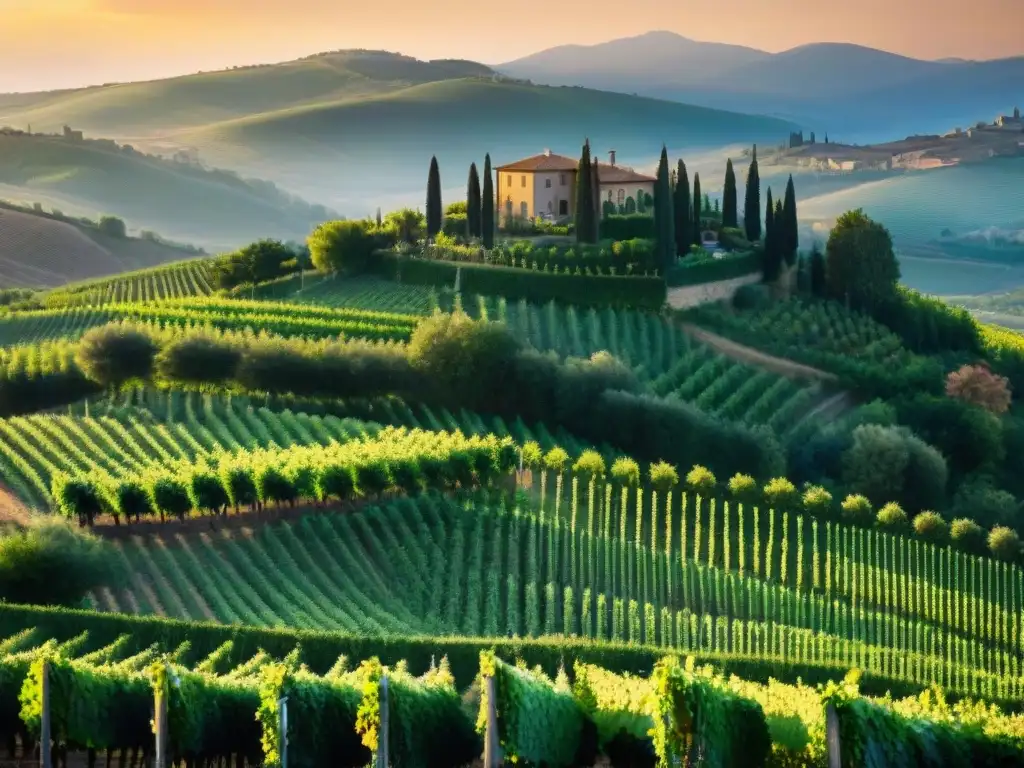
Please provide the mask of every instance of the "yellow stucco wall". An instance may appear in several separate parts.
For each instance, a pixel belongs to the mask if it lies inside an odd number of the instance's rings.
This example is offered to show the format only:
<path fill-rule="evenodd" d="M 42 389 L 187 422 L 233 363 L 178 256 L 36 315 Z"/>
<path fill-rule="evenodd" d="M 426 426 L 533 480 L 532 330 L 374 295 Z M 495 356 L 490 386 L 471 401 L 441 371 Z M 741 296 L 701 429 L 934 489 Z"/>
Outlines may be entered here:
<path fill-rule="evenodd" d="M 498 175 L 498 187 L 496 198 L 500 220 L 510 215 L 517 217 L 532 217 L 534 202 L 534 174 L 520 171 L 501 171 Z"/>

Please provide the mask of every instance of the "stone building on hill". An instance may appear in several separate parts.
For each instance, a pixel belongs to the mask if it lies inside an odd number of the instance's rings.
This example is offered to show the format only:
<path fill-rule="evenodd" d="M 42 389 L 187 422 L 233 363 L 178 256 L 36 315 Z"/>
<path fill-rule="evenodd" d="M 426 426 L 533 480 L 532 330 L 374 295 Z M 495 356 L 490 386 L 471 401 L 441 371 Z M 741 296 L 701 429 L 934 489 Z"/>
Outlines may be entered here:
<path fill-rule="evenodd" d="M 515 218 L 561 218 L 573 215 L 575 208 L 576 179 L 578 160 L 546 150 L 540 154 L 497 167 L 495 200 L 500 216 Z M 627 198 L 637 199 L 645 195 L 653 196 L 656 178 L 616 164 L 615 151 L 610 151 L 608 164 L 595 163 L 601 202 L 610 201 L 617 206 L 624 204 Z"/>

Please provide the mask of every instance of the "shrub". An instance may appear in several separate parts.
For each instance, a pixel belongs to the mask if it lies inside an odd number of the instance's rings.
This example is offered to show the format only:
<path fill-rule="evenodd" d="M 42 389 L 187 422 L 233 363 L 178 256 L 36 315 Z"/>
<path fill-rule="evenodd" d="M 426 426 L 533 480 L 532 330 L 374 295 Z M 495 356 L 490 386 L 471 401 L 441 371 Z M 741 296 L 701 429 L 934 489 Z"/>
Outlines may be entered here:
<path fill-rule="evenodd" d="M 841 505 L 842 516 L 846 520 L 852 523 L 863 525 L 870 521 L 873 513 L 872 505 L 869 499 L 863 495 L 855 494 L 851 494 L 846 497 Z"/>
<path fill-rule="evenodd" d="M 820 486 L 810 485 L 805 488 L 802 498 L 803 509 L 809 514 L 816 516 L 823 516 L 828 514 L 831 508 L 833 498 L 831 492 Z"/>
<path fill-rule="evenodd" d="M 368 222 L 359 221 L 330 221 L 319 225 L 310 235 L 307 242 L 314 267 L 321 272 L 339 272 L 347 274 L 358 274 L 367 268 L 377 243 L 370 231 Z"/>
<path fill-rule="evenodd" d="M 907 514 L 899 504 L 895 502 L 889 502 L 879 509 L 877 515 L 877 523 L 879 527 L 892 532 L 899 532 L 905 530 L 908 522 Z"/>
<path fill-rule="evenodd" d="M 72 519 L 77 519 L 80 525 L 87 523 L 91 525 L 94 519 L 102 510 L 102 503 L 97 489 L 94 483 L 82 478 L 72 478 L 62 473 L 53 475 L 51 483 L 51 494 L 62 514 L 66 517 Z"/>
<path fill-rule="evenodd" d="M 567 452 L 560 447 L 554 447 L 544 455 L 544 464 L 546 468 L 559 474 L 563 473 L 569 462 L 569 456 Z"/>
<path fill-rule="evenodd" d="M 605 462 L 601 454 L 591 448 L 582 452 L 572 468 L 574 472 L 581 475 L 588 480 L 599 480 L 603 478 L 606 470 Z"/>
<path fill-rule="evenodd" d="M 132 380 L 149 380 L 152 375 L 157 346 L 150 336 L 129 326 L 110 324 L 87 332 L 82 338 L 76 352 L 76 361 L 84 374 L 90 379 L 104 386 L 118 387 Z"/>
<path fill-rule="evenodd" d="M 714 493 L 717 482 L 715 475 L 708 469 L 700 465 L 696 465 L 687 473 L 686 480 L 687 487 L 691 490 L 703 496 L 709 496 Z"/>
<path fill-rule="evenodd" d="M 160 514 L 162 521 L 166 514 L 183 520 L 192 508 L 192 503 L 186 486 L 181 480 L 169 475 L 160 475 L 152 477 L 149 484 L 149 491 L 153 506 Z"/>
<path fill-rule="evenodd" d="M 895 500 L 912 507 L 939 507 L 944 500 L 948 474 L 945 461 L 941 454 L 903 427 L 888 427 L 865 423 L 854 429 L 852 443 L 842 456 L 842 476 L 845 484 L 860 491 L 875 503 L 881 503 L 886 500 Z"/>
<path fill-rule="evenodd" d="M 948 537 L 949 530 L 946 521 L 937 513 L 933 511 L 923 511 L 914 517 L 913 522 L 913 527 L 916 534 L 926 540 L 936 543 L 944 542 Z"/>
<path fill-rule="evenodd" d="M 660 492 L 667 492 L 677 484 L 679 480 L 678 474 L 675 468 L 671 465 L 663 461 L 652 463 L 649 469 L 649 473 L 650 481 L 653 487 Z"/>
<path fill-rule="evenodd" d="M 666 275 L 666 281 L 669 286 L 685 286 L 733 279 L 757 273 L 762 269 L 763 258 L 760 250 L 746 253 L 733 253 L 720 258 L 688 256 L 670 269 Z M 698 248 L 699 252 L 708 253 Z"/>
<path fill-rule="evenodd" d="M 620 484 L 632 487 L 638 486 L 640 481 L 640 467 L 636 461 L 627 457 L 619 457 L 613 463 L 611 469 L 611 474 L 614 480 Z"/>
<path fill-rule="evenodd" d="M 728 486 L 730 493 L 734 499 L 743 503 L 755 503 L 757 496 L 757 484 L 752 476 L 740 473 L 736 473 L 728 482 Z"/>
<path fill-rule="evenodd" d="M 758 283 L 739 286 L 733 295 L 732 300 L 732 304 L 736 309 L 748 311 L 762 308 L 767 306 L 770 302 L 770 289 L 765 285 Z"/>
<path fill-rule="evenodd" d="M 1012 397 L 1008 381 L 1005 377 L 994 374 L 986 365 L 964 365 L 959 369 L 950 373 L 946 381 L 946 393 L 951 397 L 958 398 L 979 406 L 995 414 L 1002 414 L 1009 410 Z"/>
<path fill-rule="evenodd" d="M 971 519 L 965 518 L 959 518 L 953 520 L 950 526 L 950 538 L 952 543 L 959 548 L 969 552 L 978 553 L 984 545 L 985 537 L 983 529 Z"/>
<path fill-rule="evenodd" d="M 126 224 L 122 218 L 106 215 L 99 218 L 97 225 L 98 229 L 102 232 L 110 236 L 123 239 L 127 236 Z"/>
<path fill-rule="evenodd" d="M 656 236 L 654 217 L 644 214 L 615 214 L 604 216 L 600 221 L 600 238 L 616 241 L 630 240 L 639 238 L 653 240 Z"/>
<path fill-rule="evenodd" d="M 222 383 L 234 378 L 241 358 L 241 351 L 238 346 L 210 335 L 197 335 L 174 340 L 167 344 L 156 358 L 156 369 L 161 378 L 188 385 L 199 385 L 207 383 Z"/>
<path fill-rule="evenodd" d="M 1010 528 L 1003 526 L 996 526 L 989 533 L 987 540 L 988 547 L 993 556 L 1001 560 L 1014 561 L 1020 557 L 1021 551 L 1021 546 L 1018 534 Z"/>
<path fill-rule="evenodd" d="M 993 487 L 990 481 L 983 479 L 964 482 L 955 495 L 952 506 L 953 514 L 964 517 L 969 516 L 987 529 L 997 525 L 1007 525 L 1012 527 L 1017 525 L 1020 508 L 1020 502 L 1009 492 Z"/>
<path fill-rule="evenodd" d="M 767 506 L 774 509 L 786 509 L 793 508 L 799 500 L 799 493 L 794 484 L 786 478 L 779 477 L 771 480 L 765 485 L 762 492 Z"/>
<path fill-rule="evenodd" d="M 89 591 L 115 580 L 116 554 L 108 543 L 89 533 L 77 531 L 66 522 L 51 518 L 34 520 L 28 527 L 0 538 L 0 598 L 9 603 L 78 605 Z"/>
<path fill-rule="evenodd" d="M 522 457 L 524 466 L 531 469 L 536 469 L 541 465 L 543 458 L 543 454 L 541 446 L 536 441 L 529 441 L 523 445 L 522 452 Z"/>

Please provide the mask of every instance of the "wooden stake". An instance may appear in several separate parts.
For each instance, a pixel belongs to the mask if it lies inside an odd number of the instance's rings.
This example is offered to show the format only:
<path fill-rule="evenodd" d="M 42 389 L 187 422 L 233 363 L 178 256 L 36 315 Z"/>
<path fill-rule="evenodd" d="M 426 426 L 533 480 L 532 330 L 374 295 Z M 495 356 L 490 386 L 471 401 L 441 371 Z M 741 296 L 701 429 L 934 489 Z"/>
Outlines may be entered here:
<path fill-rule="evenodd" d="M 389 716 L 388 693 L 388 681 L 385 673 L 380 680 L 379 704 L 380 720 L 380 726 L 378 736 L 377 765 L 376 768 L 388 768 L 389 764 L 388 748 L 389 742 Z"/>
<path fill-rule="evenodd" d="M 287 697 L 283 697 L 278 701 L 279 721 L 280 747 L 280 764 L 281 768 L 287 768 L 287 752 L 288 742 L 287 729 L 288 725 L 287 704 Z"/>
<path fill-rule="evenodd" d="M 826 738 L 828 753 L 828 760 L 829 768 L 841 768 L 840 736 L 838 714 L 833 704 L 828 704 L 826 710 Z"/>
<path fill-rule="evenodd" d="M 488 703 L 487 719 L 486 724 L 483 768 L 500 768 L 502 764 L 498 731 L 495 684 L 493 676 L 488 676 L 483 679 Z"/>
<path fill-rule="evenodd" d="M 40 744 L 40 764 L 42 768 L 51 768 L 52 764 L 51 741 L 50 683 L 49 676 L 49 662 L 44 660 L 42 668 L 41 690 L 42 702 Z"/>
<path fill-rule="evenodd" d="M 156 691 L 154 703 L 155 715 L 154 714 L 156 747 L 155 768 L 170 768 L 167 753 L 167 698 L 163 691 Z"/>

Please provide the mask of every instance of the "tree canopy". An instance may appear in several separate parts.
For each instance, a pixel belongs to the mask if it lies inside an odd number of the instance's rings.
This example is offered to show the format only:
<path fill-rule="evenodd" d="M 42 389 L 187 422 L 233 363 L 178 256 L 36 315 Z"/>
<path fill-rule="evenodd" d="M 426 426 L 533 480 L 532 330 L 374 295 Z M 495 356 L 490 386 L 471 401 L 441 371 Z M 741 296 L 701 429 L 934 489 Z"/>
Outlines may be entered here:
<path fill-rule="evenodd" d="M 890 234 L 885 227 L 869 218 L 860 208 L 841 215 L 830 235 L 826 249 L 826 283 L 829 296 L 858 309 L 870 308 L 893 298 L 896 294 L 900 271 Z"/>
<path fill-rule="evenodd" d="M 339 272 L 349 274 L 358 273 L 365 269 L 377 243 L 365 221 L 330 221 L 319 225 L 309 237 L 308 244 L 313 264 L 320 272 Z"/>

